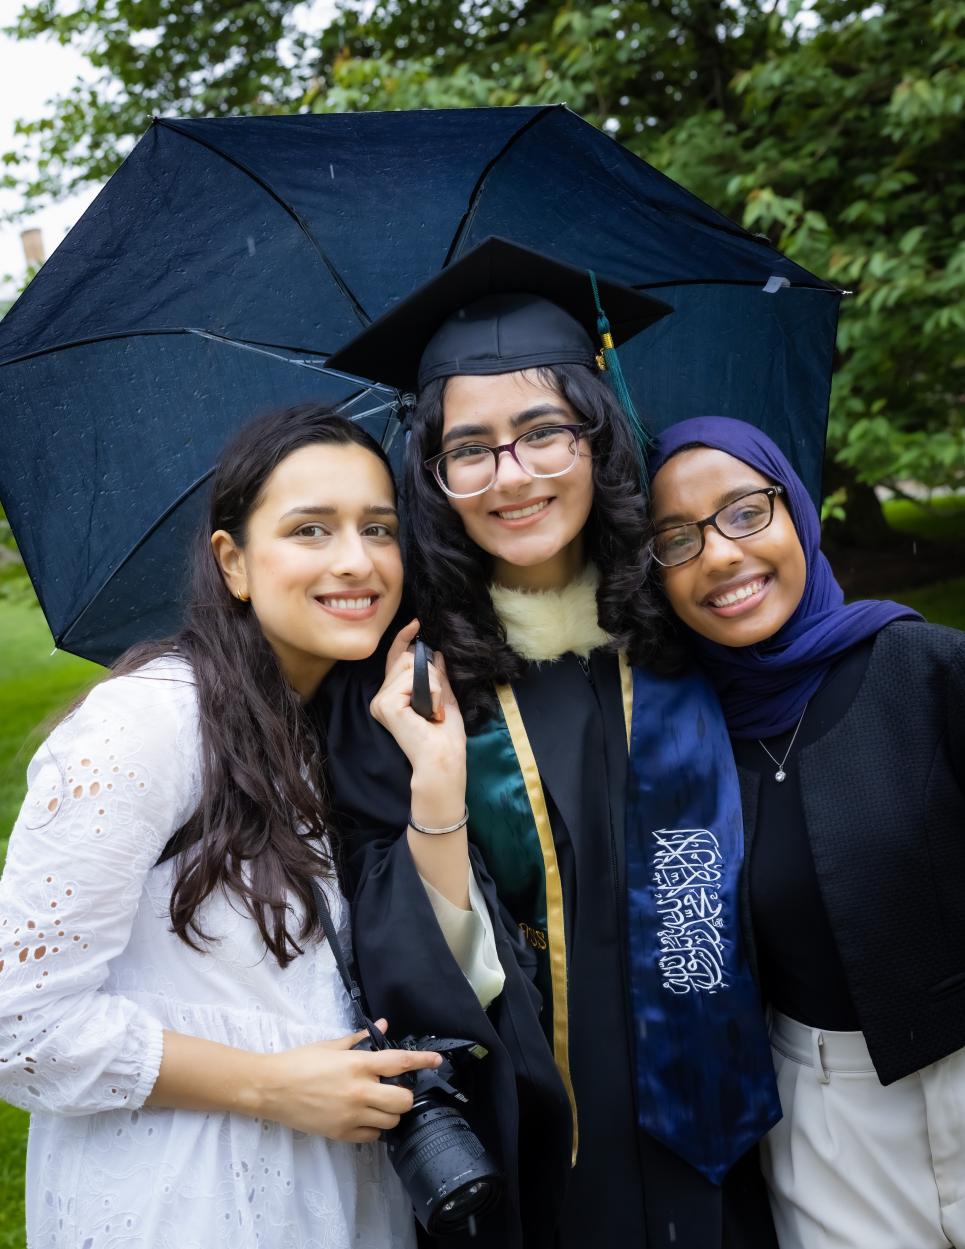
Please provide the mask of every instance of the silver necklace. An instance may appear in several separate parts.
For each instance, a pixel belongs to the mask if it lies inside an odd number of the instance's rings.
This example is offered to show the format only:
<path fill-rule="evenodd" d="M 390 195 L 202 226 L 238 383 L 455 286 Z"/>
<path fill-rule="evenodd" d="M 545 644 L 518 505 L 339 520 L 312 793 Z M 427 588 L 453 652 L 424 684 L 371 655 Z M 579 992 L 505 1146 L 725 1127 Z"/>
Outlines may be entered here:
<path fill-rule="evenodd" d="M 790 754 L 804 718 L 808 705 L 806 703 L 783 757 L 779 762 L 759 738 L 758 743 L 777 768 L 773 778 L 779 783 L 785 781 L 787 773 L 784 766 Z"/>

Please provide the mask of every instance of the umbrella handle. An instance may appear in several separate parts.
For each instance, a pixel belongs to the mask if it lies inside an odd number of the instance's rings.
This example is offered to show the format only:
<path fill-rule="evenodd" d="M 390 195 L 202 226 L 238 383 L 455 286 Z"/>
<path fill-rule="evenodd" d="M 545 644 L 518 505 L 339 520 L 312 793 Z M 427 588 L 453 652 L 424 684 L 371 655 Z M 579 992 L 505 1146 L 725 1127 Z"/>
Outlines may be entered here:
<path fill-rule="evenodd" d="M 411 708 L 425 719 L 431 719 L 433 715 L 432 701 L 429 683 L 428 667 L 430 660 L 430 652 L 421 638 L 416 638 L 414 645 L 413 687 L 411 698 Z"/>

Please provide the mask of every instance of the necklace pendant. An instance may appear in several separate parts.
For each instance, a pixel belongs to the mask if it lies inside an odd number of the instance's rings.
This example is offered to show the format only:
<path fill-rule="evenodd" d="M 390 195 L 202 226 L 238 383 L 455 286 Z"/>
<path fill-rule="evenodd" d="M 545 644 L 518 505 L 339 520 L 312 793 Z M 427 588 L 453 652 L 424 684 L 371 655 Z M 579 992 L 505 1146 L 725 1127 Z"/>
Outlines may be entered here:
<path fill-rule="evenodd" d="M 775 775 L 775 780 L 778 782 L 783 782 L 786 778 L 786 773 L 783 768 L 779 768 Z"/>

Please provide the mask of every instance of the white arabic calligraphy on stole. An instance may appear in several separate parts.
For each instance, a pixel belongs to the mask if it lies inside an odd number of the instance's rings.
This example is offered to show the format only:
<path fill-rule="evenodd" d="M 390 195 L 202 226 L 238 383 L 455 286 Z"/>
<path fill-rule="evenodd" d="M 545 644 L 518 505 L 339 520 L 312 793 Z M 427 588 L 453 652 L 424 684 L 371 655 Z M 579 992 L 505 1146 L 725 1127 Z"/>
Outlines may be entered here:
<path fill-rule="evenodd" d="M 659 946 L 658 964 L 663 978 L 663 987 L 678 995 L 694 992 L 712 993 L 728 987 L 724 980 L 724 952 L 721 931 L 724 925 L 723 906 L 719 893 L 724 867 L 718 838 L 708 829 L 659 829 L 651 833 L 658 844 L 654 855 L 653 890 L 656 909 L 662 925 L 658 932 Z"/>

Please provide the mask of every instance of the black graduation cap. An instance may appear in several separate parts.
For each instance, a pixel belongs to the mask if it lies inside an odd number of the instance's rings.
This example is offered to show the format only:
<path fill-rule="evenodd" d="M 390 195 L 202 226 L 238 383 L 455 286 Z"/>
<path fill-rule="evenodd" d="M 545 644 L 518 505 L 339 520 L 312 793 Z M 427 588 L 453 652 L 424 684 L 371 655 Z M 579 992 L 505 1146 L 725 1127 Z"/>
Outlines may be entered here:
<path fill-rule="evenodd" d="M 670 306 L 618 283 L 595 278 L 588 270 L 576 268 L 493 235 L 386 312 L 327 360 L 326 366 L 393 386 L 401 392 L 413 392 L 440 377 L 505 373 L 548 364 L 579 363 L 595 368 L 602 345 L 605 355 L 673 310 Z"/>

